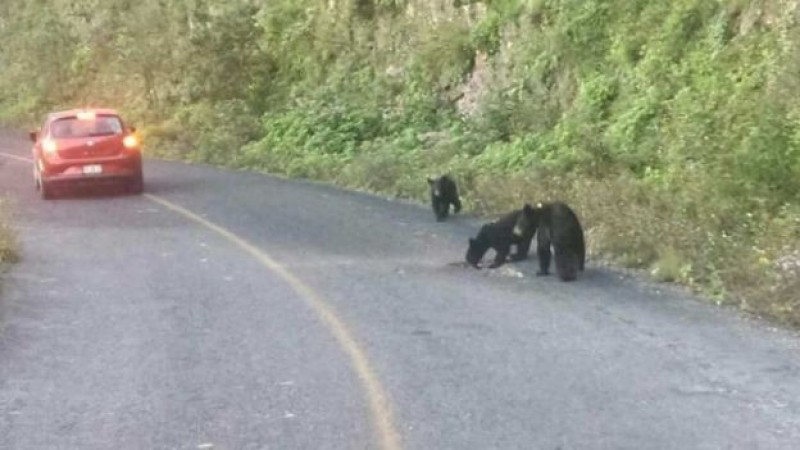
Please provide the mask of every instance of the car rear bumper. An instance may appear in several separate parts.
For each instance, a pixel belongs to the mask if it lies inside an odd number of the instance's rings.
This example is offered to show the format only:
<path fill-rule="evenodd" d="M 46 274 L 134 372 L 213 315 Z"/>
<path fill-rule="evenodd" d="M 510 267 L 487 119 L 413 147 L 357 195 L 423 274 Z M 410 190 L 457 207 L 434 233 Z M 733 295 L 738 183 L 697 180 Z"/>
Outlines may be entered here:
<path fill-rule="evenodd" d="M 141 158 L 114 158 L 99 160 L 59 160 L 55 162 L 40 161 L 40 174 L 42 181 L 52 185 L 61 184 L 88 184 L 134 180 L 140 178 L 142 173 Z"/>
<path fill-rule="evenodd" d="M 51 186 L 75 186 L 86 185 L 111 184 L 134 181 L 138 179 L 139 174 L 134 172 L 120 173 L 110 174 L 94 174 L 88 175 L 78 174 L 80 175 L 65 174 L 46 176 L 42 180 Z"/>

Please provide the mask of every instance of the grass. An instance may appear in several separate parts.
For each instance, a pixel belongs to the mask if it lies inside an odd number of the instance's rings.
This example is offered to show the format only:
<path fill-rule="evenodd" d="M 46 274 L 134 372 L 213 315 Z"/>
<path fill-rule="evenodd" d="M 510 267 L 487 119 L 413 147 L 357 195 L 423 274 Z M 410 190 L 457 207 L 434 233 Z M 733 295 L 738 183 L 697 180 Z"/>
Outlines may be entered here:
<path fill-rule="evenodd" d="M 16 234 L 12 228 L 8 200 L 0 199 L 0 266 L 7 263 L 12 263 L 18 261 L 19 256 L 18 249 L 18 244 Z"/>

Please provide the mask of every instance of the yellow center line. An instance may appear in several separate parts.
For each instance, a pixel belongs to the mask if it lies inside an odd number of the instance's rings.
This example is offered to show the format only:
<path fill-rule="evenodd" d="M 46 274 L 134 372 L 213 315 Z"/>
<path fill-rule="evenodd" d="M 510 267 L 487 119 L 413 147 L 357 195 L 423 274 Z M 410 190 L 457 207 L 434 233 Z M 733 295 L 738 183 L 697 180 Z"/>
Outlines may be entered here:
<path fill-rule="evenodd" d="M 398 450 L 402 449 L 400 436 L 396 429 L 389 397 L 370 364 L 367 356 L 345 324 L 323 298 L 274 259 L 262 250 L 230 231 L 209 221 L 190 211 L 169 201 L 151 194 L 143 194 L 149 199 L 217 233 L 250 254 L 264 266 L 289 284 L 294 291 L 303 299 L 330 331 L 349 358 L 353 369 L 359 378 L 366 393 L 374 429 L 378 436 L 381 450 Z"/>
<path fill-rule="evenodd" d="M 17 155 L 12 154 L 3 152 L 0 152 L 0 156 L 2 156 L 10 159 L 28 163 L 32 163 L 32 159 L 31 158 L 21 157 Z"/>

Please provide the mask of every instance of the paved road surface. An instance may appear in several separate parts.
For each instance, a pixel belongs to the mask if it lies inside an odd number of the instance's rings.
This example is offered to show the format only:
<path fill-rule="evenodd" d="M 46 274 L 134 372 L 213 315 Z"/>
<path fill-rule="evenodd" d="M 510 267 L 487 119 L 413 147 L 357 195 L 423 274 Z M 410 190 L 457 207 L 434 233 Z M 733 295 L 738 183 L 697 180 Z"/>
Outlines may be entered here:
<path fill-rule="evenodd" d="M 0 448 L 5 449 L 711 449 L 800 449 L 800 338 L 663 289 L 591 265 L 575 284 L 535 276 L 532 261 L 483 272 L 461 266 L 467 238 L 477 230 L 477 221 L 463 217 L 437 224 L 428 208 L 302 182 L 178 163 L 146 161 L 146 196 L 78 193 L 51 202 L 38 199 L 26 159 L 30 145 L 20 135 L 0 134 L 0 192 L 14 201 L 24 260 L 3 275 L 0 297 Z"/>

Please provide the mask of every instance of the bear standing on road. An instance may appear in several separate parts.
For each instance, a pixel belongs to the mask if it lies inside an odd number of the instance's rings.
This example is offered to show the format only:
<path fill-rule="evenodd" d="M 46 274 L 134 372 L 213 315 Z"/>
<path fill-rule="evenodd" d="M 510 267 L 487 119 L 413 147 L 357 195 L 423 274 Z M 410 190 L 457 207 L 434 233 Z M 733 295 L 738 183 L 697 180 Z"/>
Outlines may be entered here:
<path fill-rule="evenodd" d="M 540 269 L 537 275 L 548 275 L 551 257 L 551 246 L 554 251 L 556 270 L 562 281 L 574 281 L 577 277 L 577 271 L 584 271 L 585 259 L 585 247 L 584 234 L 577 216 L 571 208 L 565 204 L 560 202 L 537 204 L 535 208 L 526 204 L 524 210 L 527 223 L 533 222 L 537 230 L 537 252 L 540 265 Z"/>
<path fill-rule="evenodd" d="M 461 209 L 461 205 L 456 184 L 449 176 L 445 175 L 435 179 L 429 178 L 427 180 L 430 186 L 432 207 L 437 221 L 444 221 L 449 215 L 450 206 L 452 205 L 455 213 L 459 213 Z"/>
<path fill-rule="evenodd" d="M 532 239 L 536 229 L 533 212 L 528 204 L 525 208 L 514 211 L 502 217 L 496 221 L 482 226 L 476 238 L 469 239 L 469 246 L 466 256 L 466 261 L 475 268 L 479 268 L 479 263 L 490 247 L 496 251 L 495 261 L 488 267 L 493 268 L 499 267 L 506 262 L 512 245 L 516 245 L 516 253 L 511 257 L 511 261 L 519 261 L 527 258 Z"/>

